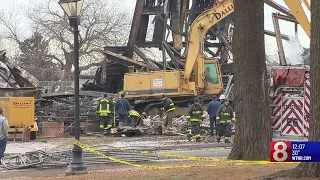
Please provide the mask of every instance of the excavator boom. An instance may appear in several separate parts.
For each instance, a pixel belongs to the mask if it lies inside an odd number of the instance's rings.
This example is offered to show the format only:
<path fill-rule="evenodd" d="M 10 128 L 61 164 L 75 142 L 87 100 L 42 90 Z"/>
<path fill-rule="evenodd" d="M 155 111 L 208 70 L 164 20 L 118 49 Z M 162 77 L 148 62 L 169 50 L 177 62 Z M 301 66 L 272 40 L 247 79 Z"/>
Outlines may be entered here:
<path fill-rule="evenodd" d="M 284 0 L 284 1 L 290 10 L 293 15 L 297 20 L 303 29 L 310 38 L 311 32 L 311 28 L 310 23 L 307 17 L 300 1 L 301 0 Z M 304 2 L 309 10 L 310 7 L 310 3 L 309 5 L 306 0 L 304 0 Z"/>
<path fill-rule="evenodd" d="M 234 0 L 227 0 L 221 3 L 218 3 L 211 8 L 204 12 L 195 19 L 191 26 L 189 34 L 188 50 L 186 59 L 186 63 L 185 67 L 184 76 L 185 79 L 189 79 L 194 68 L 197 58 L 201 52 L 201 39 L 203 39 L 210 28 L 226 17 L 234 12 Z M 310 38 L 311 30 L 310 23 L 301 4 L 299 0 L 284 0 L 284 1 L 305 32 Z M 306 5 L 309 10 L 311 4 L 306 0 L 302 0 Z"/>
<path fill-rule="evenodd" d="M 189 35 L 188 50 L 187 54 L 185 67 L 184 76 L 185 79 L 189 79 L 194 68 L 196 62 L 198 54 L 202 54 L 201 49 L 201 41 L 206 35 L 209 29 L 220 21 L 222 20 L 229 15 L 234 12 L 234 7 L 233 0 L 227 0 L 221 3 L 218 3 L 198 16 L 193 22 L 190 28 Z"/>

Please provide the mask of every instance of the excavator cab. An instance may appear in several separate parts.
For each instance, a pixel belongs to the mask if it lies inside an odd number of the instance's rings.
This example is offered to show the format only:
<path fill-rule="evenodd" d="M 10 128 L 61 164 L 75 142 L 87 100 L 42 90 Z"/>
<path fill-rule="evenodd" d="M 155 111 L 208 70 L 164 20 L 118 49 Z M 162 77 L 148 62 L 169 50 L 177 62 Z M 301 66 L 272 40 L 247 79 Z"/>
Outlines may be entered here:
<path fill-rule="evenodd" d="M 222 75 L 221 74 L 220 67 L 218 59 L 214 59 L 206 57 L 203 53 L 200 53 L 195 64 L 194 71 L 193 76 L 194 74 L 194 78 L 191 79 L 191 81 L 194 81 L 197 88 L 198 94 L 201 95 L 201 94 L 206 95 L 219 94 L 223 89 Z"/>
<path fill-rule="evenodd" d="M 204 61 L 204 85 L 205 85 L 203 94 L 219 94 L 221 91 L 223 87 L 222 77 L 220 69 L 219 61 L 216 59 L 207 59 L 207 57 Z"/>

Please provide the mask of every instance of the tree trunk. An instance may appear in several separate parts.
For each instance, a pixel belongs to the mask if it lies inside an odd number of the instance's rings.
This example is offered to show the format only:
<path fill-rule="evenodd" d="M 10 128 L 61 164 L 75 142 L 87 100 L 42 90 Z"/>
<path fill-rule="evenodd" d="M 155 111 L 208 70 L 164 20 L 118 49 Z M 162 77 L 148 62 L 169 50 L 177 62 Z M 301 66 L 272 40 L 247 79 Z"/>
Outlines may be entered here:
<path fill-rule="evenodd" d="M 233 45 L 235 72 L 235 85 L 236 117 L 236 130 L 235 141 L 231 152 L 229 156 L 230 159 L 255 160 L 265 160 L 269 158 L 269 144 L 272 139 L 271 123 L 271 109 L 268 102 L 267 79 L 267 75 L 265 59 L 264 34 L 264 0 L 236 0 L 235 5 Z"/>
<path fill-rule="evenodd" d="M 310 75 L 311 80 L 310 84 L 311 88 L 310 97 L 311 95 L 310 110 L 309 141 L 320 141 L 320 119 L 319 121 L 320 113 L 320 75 L 319 77 L 320 69 L 320 59 L 319 61 L 320 53 L 320 29 L 317 27 L 320 27 L 320 0 L 313 0 L 311 7 L 311 25 L 312 29 L 310 47 L 310 69 L 311 77 Z M 297 168 L 292 171 L 287 174 L 291 176 L 302 177 L 309 177 L 320 178 L 320 163 L 319 162 L 315 163 L 301 163 Z"/>
<path fill-rule="evenodd" d="M 62 78 L 66 81 L 71 81 L 73 78 L 72 70 L 73 60 L 73 51 L 70 52 L 66 53 L 65 52 L 65 56 L 66 62 L 64 66 L 64 78 Z"/>

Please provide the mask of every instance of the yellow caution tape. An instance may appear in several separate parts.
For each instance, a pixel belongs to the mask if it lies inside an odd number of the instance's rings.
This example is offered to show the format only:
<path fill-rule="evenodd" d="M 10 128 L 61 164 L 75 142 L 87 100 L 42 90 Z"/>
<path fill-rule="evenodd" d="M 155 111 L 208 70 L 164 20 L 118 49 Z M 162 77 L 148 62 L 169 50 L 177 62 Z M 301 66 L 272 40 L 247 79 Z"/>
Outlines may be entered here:
<path fill-rule="evenodd" d="M 258 162 L 256 161 L 252 161 L 236 160 L 232 160 L 224 158 L 211 158 L 203 157 L 187 156 L 172 154 L 160 153 L 156 155 L 165 157 L 169 157 L 181 159 L 193 161 L 202 161 L 219 162 L 225 161 L 234 162 Z M 150 151 L 141 151 L 133 150 L 122 148 L 111 146 L 108 145 L 108 147 L 118 150 L 120 150 L 128 152 L 134 152 L 142 154 L 154 154 L 154 152 Z M 261 162 L 270 162 L 268 161 L 258 161 Z"/>
<path fill-rule="evenodd" d="M 188 165 L 166 166 L 154 166 L 137 164 L 128 162 L 123 160 L 108 156 L 88 146 L 83 144 L 79 141 L 76 141 L 75 144 L 76 145 L 83 149 L 91 152 L 99 156 L 105 157 L 106 158 L 114 162 L 124 164 L 135 167 L 147 169 L 165 169 L 180 168 L 184 168 L 203 167 L 207 167 L 226 166 L 232 166 L 251 165 L 257 165 L 276 164 L 285 164 L 283 163 L 278 162 L 258 161 L 244 161 L 240 162 L 236 161 L 224 161 L 229 163 L 225 163 L 207 164 Z M 293 164 L 299 164 L 297 163 L 290 163 Z M 284 163 L 287 164 L 289 163 Z"/>
<path fill-rule="evenodd" d="M 161 153 L 159 154 L 157 154 L 157 155 L 165 157 L 169 157 L 183 159 L 193 161 L 211 161 L 215 162 L 226 161 L 235 161 L 235 160 L 230 160 L 222 158 L 207 158 L 203 157 L 185 156 L 173 154 L 169 154 Z M 112 148 L 118 150 L 120 150 L 128 152 L 134 152 L 142 154 L 154 154 L 154 152 L 148 151 L 141 151 L 133 150 L 122 148 L 111 146 L 107 146 Z M 240 162 L 248 162 L 246 161 L 240 160 L 236 160 L 236 161 Z"/>

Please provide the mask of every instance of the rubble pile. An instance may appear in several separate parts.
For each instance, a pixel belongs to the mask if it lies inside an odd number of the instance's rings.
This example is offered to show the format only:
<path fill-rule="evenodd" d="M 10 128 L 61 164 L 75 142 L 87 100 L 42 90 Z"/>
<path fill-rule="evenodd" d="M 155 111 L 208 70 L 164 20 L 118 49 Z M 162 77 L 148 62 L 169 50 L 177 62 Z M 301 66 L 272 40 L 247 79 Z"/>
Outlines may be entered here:
<path fill-rule="evenodd" d="M 17 65 L 12 63 L 7 57 L 5 51 L 0 51 L 0 88 L 6 88 L 8 87 L 13 88 L 32 87 L 38 87 L 39 83 L 38 81 L 33 75 Z"/>
<path fill-rule="evenodd" d="M 37 118 L 39 122 L 50 121 L 73 121 L 74 119 L 74 107 L 75 109 L 74 102 L 73 104 L 74 99 L 73 97 L 69 97 L 67 98 L 52 100 L 43 100 L 38 102 L 35 108 L 35 115 Z M 81 121 L 90 120 L 95 120 L 96 118 L 96 111 L 97 103 L 98 99 L 97 98 L 85 96 L 80 98 L 80 119 Z"/>
<path fill-rule="evenodd" d="M 160 117 L 160 115 L 156 115 L 156 116 L 144 118 L 143 121 L 143 126 L 148 127 L 148 133 L 151 134 L 174 134 L 178 135 L 185 134 L 190 127 L 190 123 L 184 115 L 173 119 L 173 126 L 170 130 L 170 128 L 166 128 L 162 125 L 165 120 L 166 116 Z M 210 126 L 210 119 L 209 114 L 205 111 L 204 110 L 205 117 L 201 124 L 201 128 L 202 134 L 207 134 L 209 130 Z"/>
<path fill-rule="evenodd" d="M 67 92 L 60 92 L 46 93 L 42 94 L 42 99 L 37 102 L 35 109 L 35 115 L 39 122 L 50 121 L 56 121 L 60 122 L 64 121 L 74 121 L 74 91 L 69 91 Z M 98 104 L 99 100 L 104 94 L 103 92 L 80 91 L 80 121 L 93 121 L 97 120 L 96 112 L 96 108 Z M 112 93 L 110 96 L 114 96 Z"/>

